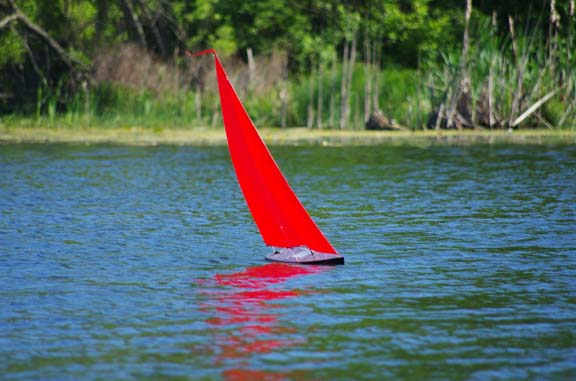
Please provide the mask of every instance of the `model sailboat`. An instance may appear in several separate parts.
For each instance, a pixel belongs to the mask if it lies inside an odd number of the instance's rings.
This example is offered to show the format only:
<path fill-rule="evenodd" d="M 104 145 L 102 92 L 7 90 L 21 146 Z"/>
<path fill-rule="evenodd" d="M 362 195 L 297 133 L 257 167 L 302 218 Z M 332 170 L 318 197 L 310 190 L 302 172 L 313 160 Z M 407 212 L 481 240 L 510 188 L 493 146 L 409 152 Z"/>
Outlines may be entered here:
<path fill-rule="evenodd" d="M 232 86 L 214 50 L 207 50 L 195 54 L 185 53 L 191 57 L 211 53 L 214 57 L 222 112 L 229 149 L 235 171 L 249 209 L 265 243 L 274 248 L 274 252 L 265 258 L 270 261 L 309 264 L 344 264 L 344 258 L 336 251 L 311 218 L 289 185 L 260 136 Z"/>

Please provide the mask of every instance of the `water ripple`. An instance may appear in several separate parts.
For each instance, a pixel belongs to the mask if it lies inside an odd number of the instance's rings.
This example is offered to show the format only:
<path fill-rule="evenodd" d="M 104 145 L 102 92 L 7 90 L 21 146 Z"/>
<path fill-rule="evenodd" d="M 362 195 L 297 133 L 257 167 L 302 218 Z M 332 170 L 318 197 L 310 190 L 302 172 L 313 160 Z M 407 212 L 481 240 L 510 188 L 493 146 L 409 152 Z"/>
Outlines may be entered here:
<path fill-rule="evenodd" d="M 568 380 L 576 377 L 576 212 L 576 149 L 572 146 L 473 145 L 465 147 L 435 146 L 424 148 L 396 146 L 321 148 L 317 147 L 271 147 L 281 167 L 318 224 L 347 260 L 347 265 L 322 271 L 290 272 L 263 266 L 262 258 L 267 252 L 244 204 L 225 148 L 18 145 L 1 147 L 0 196 L 0 373 L 9 380 L 135 379 L 408 380 L 534 380 L 539 379 Z"/>

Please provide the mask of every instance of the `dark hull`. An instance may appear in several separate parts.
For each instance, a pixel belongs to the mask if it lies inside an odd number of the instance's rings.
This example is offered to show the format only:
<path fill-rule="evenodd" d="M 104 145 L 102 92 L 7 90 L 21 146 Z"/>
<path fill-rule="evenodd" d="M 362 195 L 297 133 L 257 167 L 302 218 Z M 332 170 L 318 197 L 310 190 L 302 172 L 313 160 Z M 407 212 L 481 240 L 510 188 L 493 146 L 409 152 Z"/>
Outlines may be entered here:
<path fill-rule="evenodd" d="M 336 265 L 344 265 L 345 263 L 344 257 L 336 257 L 331 259 L 327 259 L 314 261 L 301 261 L 279 260 L 271 259 L 267 257 L 266 256 L 265 260 L 271 262 L 288 263 L 306 265 L 327 265 L 331 266 Z"/>
<path fill-rule="evenodd" d="M 344 257 L 338 254 L 324 253 L 315 251 L 303 246 L 299 246 L 291 248 L 281 248 L 276 250 L 265 258 L 267 261 L 276 262 L 300 264 L 321 265 L 345 265 Z"/>

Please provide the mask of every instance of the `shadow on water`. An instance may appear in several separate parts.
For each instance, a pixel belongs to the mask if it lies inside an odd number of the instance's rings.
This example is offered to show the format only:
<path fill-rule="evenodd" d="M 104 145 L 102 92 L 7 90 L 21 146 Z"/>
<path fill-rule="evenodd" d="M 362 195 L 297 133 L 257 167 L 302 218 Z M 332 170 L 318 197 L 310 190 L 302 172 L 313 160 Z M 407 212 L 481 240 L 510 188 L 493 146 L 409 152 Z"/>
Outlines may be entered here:
<path fill-rule="evenodd" d="M 289 379 L 288 375 L 281 372 L 267 371 L 255 368 L 253 362 L 255 357 L 285 348 L 304 344 L 306 340 L 304 335 L 299 335 L 294 328 L 281 325 L 282 316 L 276 311 L 275 302 L 299 296 L 310 292 L 287 287 L 285 282 L 292 278 L 319 273 L 330 268 L 323 266 L 300 266 L 278 263 L 270 263 L 260 266 L 249 267 L 242 271 L 228 274 L 217 274 L 211 279 L 197 281 L 204 288 L 202 292 L 206 299 L 201 308 L 209 316 L 206 321 L 210 328 L 213 339 L 210 350 L 214 358 L 214 366 L 223 370 L 222 375 L 225 380 L 236 381 L 261 379 L 272 380 L 282 380 Z"/>

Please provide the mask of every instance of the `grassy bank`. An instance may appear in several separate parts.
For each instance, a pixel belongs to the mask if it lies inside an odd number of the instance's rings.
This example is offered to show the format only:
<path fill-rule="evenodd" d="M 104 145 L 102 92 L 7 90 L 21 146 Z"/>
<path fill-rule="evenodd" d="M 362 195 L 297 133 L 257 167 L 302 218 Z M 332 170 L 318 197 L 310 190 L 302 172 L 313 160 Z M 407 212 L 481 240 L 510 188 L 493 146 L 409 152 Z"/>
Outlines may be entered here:
<path fill-rule="evenodd" d="M 576 131 L 562 130 L 525 130 L 509 132 L 500 130 L 494 131 L 482 130 L 472 131 L 468 130 L 460 131 L 451 130 L 401 131 L 332 130 L 325 130 L 301 128 L 261 128 L 260 133 L 268 145 L 319 145 L 328 146 L 393 144 L 426 146 L 431 145 L 465 145 L 479 143 L 491 144 L 502 143 L 527 144 L 548 144 L 553 143 L 576 144 Z M 169 128 L 121 127 L 117 128 L 97 127 L 73 127 L 41 126 L 15 127 L 0 123 L 0 143 L 6 144 L 17 143 L 48 143 L 93 144 L 146 145 L 226 145 L 226 137 L 223 129 L 201 128 Z"/>

